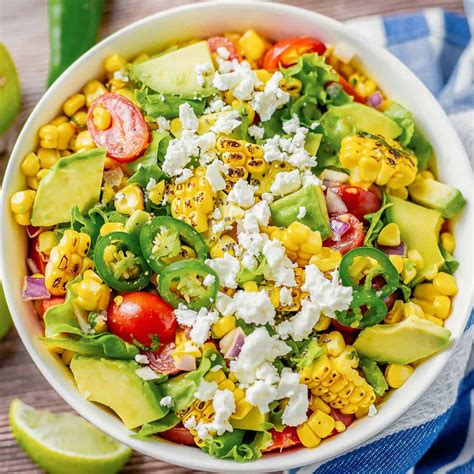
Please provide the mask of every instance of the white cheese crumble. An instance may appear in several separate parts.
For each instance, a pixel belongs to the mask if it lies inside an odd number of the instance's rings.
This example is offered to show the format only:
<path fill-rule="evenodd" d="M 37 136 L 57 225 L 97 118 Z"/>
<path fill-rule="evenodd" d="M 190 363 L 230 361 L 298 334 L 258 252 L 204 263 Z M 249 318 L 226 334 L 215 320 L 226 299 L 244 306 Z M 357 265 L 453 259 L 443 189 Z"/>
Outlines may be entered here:
<path fill-rule="evenodd" d="M 159 130 L 166 131 L 170 130 L 170 122 L 165 117 L 161 116 L 160 116 L 156 118 L 155 122 L 157 123 Z"/>
<path fill-rule="evenodd" d="M 248 292 L 241 290 L 236 292 L 233 298 L 233 304 L 236 317 L 243 320 L 249 324 L 258 324 L 262 325 L 267 324 L 274 324 L 275 309 L 271 302 L 268 293 L 265 289 L 263 289 L 257 292 Z"/>
<path fill-rule="evenodd" d="M 149 362 L 149 360 L 147 356 L 143 354 L 137 354 L 135 357 L 135 361 L 140 364 L 145 365 L 147 365 Z"/>
<path fill-rule="evenodd" d="M 250 125 L 252 126 L 248 127 L 248 133 L 250 136 L 256 140 L 262 140 L 264 136 L 264 128 L 257 125 Z"/>
<path fill-rule="evenodd" d="M 299 312 L 290 319 L 282 322 L 277 326 L 277 332 L 282 339 L 285 339 L 289 337 L 296 341 L 301 341 L 307 338 L 315 325 L 319 320 L 321 315 L 321 311 L 317 304 L 312 302 L 307 299 L 303 299 L 301 303 L 301 308 Z"/>
<path fill-rule="evenodd" d="M 276 240 L 268 240 L 263 247 L 262 252 L 268 262 L 264 272 L 264 276 L 266 279 L 274 281 L 276 287 L 284 286 L 295 287 L 296 283 L 294 271 L 294 265 L 286 255 L 285 250 L 281 242 L 275 239 Z"/>
<path fill-rule="evenodd" d="M 192 342 L 202 346 L 209 336 L 209 332 L 212 324 L 218 320 L 219 314 L 215 311 L 210 311 L 204 307 L 197 312 L 188 308 L 185 305 L 181 304 L 173 311 L 176 319 L 180 325 L 187 326 L 192 328 L 189 335 Z"/>
<path fill-rule="evenodd" d="M 283 196 L 291 193 L 298 190 L 301 186 L 301 179 L 300 174 L 298 170 L 293 170 L 288 172 L 281 172 L 276 175 L 274 181 L 270 187 L 270 191 L 275 195 L 279 196 Z"/>
<path fill-rule="evenodd" d="M 205 64 L 199 64 L 195 66 L 195 70 L 198 84 L 202 87 L 206 84 L 206 76 L 213 72 L 214 68 L 213 70 L 212 64 L 208 63 L 203 63 Z"/>
<path fill-rule="evenodd" d="M 273 75 L 270 80 L 268 80 L 263 91 L 259 91 L 255 93 L 251 102 L 251 106 L 259 115 L 261 120 L 265 121 L 269 120 L 275 111 L 281 106 L 285 104 L 289 101 L 290 95 L 279 88 L 279 83 L 283 76 L 281 72 L 277 71 Z"/>
<path fill-rule="evenodd" d="M 302 206 L 300 206 L 298 211 L 297 218 L 298 219 L 303 219 L 306 215 L 307 211 L 306 207 Z"/>
<path fill-rule="evenodd" d="M 374 417 L 379 412 L 374 404 L 371 404 L 368 409 L 368 416 L 370 417 Z"/>
<path fill-rule="evenodd" d="M 196 420 L 195 416 L 192 416 L 188 418 L 183 422 L 183 426 L 187 429 L 190 430 L 195 428 L 196 426 Z"/>
<path fill-rule="evenodd" d="M 183 169 L 181 175 L 175 178 L 175 184 L 181 184 L 185 182 L 190 178 L 193 176 L 193 172 L 191 169 L 187 168 L 186 168 L 184 169 Z"/>
<path fill-rule="evenodd" d="M 286 134 L 292 134 L 296 133 L 300 125 L 299 119 L 297 115 L 293 114 L 292 118 L 290 120 L 283 122 L 282 127 Z"/>
<path fill-rule="evenodd" d="M 309 404 L 308 399 L 308 390 L 306 386 L 307 385 L 299 384 L 294 394 L 289 399 L 288 403 L 285 408 L 282 417 L 282 424 L 289 426 L 297 426 L 306 421 L 307 417 L 306 413 L 307 413 Z"/>
<path fill-rule="evenodd" d="M 156 379 L 160 378 L 160 375 L 158 374 L 149 367 L 139 367 L 141 368 L 135 370 L 135 373 L 142 379 L 146 381 L 156 380 Z"/>
<path fill-rule="evenodd" d="M 316 176 L 313 174 L 311 170 L 307 169 L 302 174 L 302 181 L 303 187 L 309 186 L 311 185 L 320 186 L 322 183 L 320 179 Z"/>
<path fill-rule="evenodd" d="M 222 175 L 228 173 L 228 166 L 219 160 L 215 160 L 207 166 L 205 176 L 207 180 L 211 186 L 214 192 L 225 190 L 226 184 L 225 180 Z"/>
<path fill-rule="evenodd" d="M 161 406 L 171 408 L 173 405 L 173 400 L 171 396 L 165 396 L 160 400 L 160 404 Z"/>
<path fill-rule="evenodd" d="M 227 198 L 229 202 L 232 202 L 244 209 L 248 209 L 255 204 L 254 189 L 246 180 L 239 179 L 234 185 Z"/>
<path fill-rule="evenodd" d="M 232 432 L 233 428 L 229 421 L 230 416 L 235 412 L 235 402 L 233 394 L 230 390 L 226 389 L 224 390 L 217 390 L 212 399 L 212 404 L 214 411 L 214 417 L 212 421 L 208 423 L 204 422 L 200 422 L 195 426 L 199 437 L 202 439 L 207 439 L 211 438 L 210 433 L 215 433 L 218 437 L 227 431 Z"/>
<path fill-rule="evenodd" d="M 209 382 L 203 379 L 200 383 L 197 390 L 194 394 L 195 398 L 202 401 L 207 401 L 212 400 L 218 388 L 217 382 L 213 381 Z"/>
<path fill-rule="evenodd" d="M 221 46 L 217 48 L 217 55 L 221 58 L 226 60 L 229 59 L 230 55 L 230 53 L 227 48 Z"/>
<path fill-rule="evenodd" d="M 269 205 L 270 204 L 274 201 L 274 197 L 272 193 L 267 192 L 263 192 L 261 196 L 262 200 L 266 201 Z"/>
<path fill-rule="evenodd" d="M 208 287 L 212 285 L 215 281 L 216 279 L 214 275 L 212 274 L 207 274 L 203 281 L 203 286 Z"/>
<path fill-rule="evenodd" d="M 250 386 L 246 391 L 246 398 L 248 402 L 257 407 L 261 413 L 267 413 L 269 410 L 269 404 L 275 400 L 277 396 L 277 391 L 276 387 L 262 380 L 258 380 Z"/>
<path fill-rule="evenodd" d="M 238 127 L 242 124 L 242 119 L 238 111 L 232 109 L 232 111 L 224 113 L 220 115 L 215 123 L 210 129 L 212 131 L 219 134 L 229 134 Z"/>
<path fill-rule="evenodd" d="M 188 102 L 185 102 L 179 106 L 179 117 L 182 127 L 187 130 L 197 131 L 199 124 L 198 119 L 192 107 Z"/>
<path fill-rule="evenodd" d="M 247 101 L 252 99 L 255 87 L 261 83 L 256 74 L 251 68 L 250 64 L 245 61 L 240 62 L 236 60 L 228 61 L 226 59 L 218 58 L 217 60 L 219 69 L 215 74 L 213 80 L 213 86 L 222 91 L 226 91 L 231 90 L 234 97 L 238 99 Z"/>
<path fill-rule="evenodd" d="M 271 212 L 268 203 L 265 201 L 260 201 L 247 211 L 242 221 L 242 227 L 245 232 L 255 233 L 259 233 L 259 226 L 267 226 L 269 222 L 271 216 Z"/>
<path fill-rule="evenodd" d="M 238 259 L 226 252 L 222 257 L 214 259 L 208 259 L 204 262 L 208 265 L 216 272 L 219 278 L 221 285 L 228 288 L 237 288 L 237 283 L 236 278 L 238 273 L 240 269 L 240 263 Z"/>
<path fill-rule="evenodd" d="M 291 290 L 285 287 L 281 287 L 280 289 L 279 296 L 279 301 L 281 306 L 291 306 L 293 303 L 292 293 Z"/>
<path fill-rule="evenodd" d="M 204 111 L 204 114 L 218 113 L 224 111 L 231 110 L 231 106 L 225 103 L 219 96 L 215 96 L 210 102 L 208 106 Z"/>

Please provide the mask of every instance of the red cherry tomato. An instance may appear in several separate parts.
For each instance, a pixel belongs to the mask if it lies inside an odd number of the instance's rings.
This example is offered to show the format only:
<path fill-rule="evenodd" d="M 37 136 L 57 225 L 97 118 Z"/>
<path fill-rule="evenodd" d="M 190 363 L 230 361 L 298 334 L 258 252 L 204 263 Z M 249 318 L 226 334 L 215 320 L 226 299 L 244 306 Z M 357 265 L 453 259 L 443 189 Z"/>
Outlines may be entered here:
<path fill-rule="evenodd" d="M 143 116 L 139 109 L 129 100 L 121 95 L 113 93 L 106 93 L 92 102 L 88 112 L 87 123 L 88 129 L 94 141 L 98 146 L 106 149 L 108 156 L 120 162 L 127 162 L 132 161 L 138 157 L 148 145 L 149 137 L 149 132 Z M 110 127 L 105 130 L 101 130 L 94 125 L 93 112 L 98 107 L 103 107 L 109 112 L 112 118 Z"/>
<path fill-rule="evenodd" d="M 360 220 L 362 220 L 364 215 L 376 212 L 381 206 L 381 199 L 379 193 L 374 188 L 367 190 L 359 186 L 347 185 L 342 185 L 337 190 L 338 194 L 344 202 L 349 212 Z"/>
<path fill-rule="evenodd" d="M 322 55 L 326 50 L 326 46 L 321 41 L 308 37 L 292 37 L 278 42 L 265 54 L 263 62 L 263 68 L 271 71 L 279 68 L 279 66 L 287 67 L 297 62 L 299 57 L 305 54 L 315 52 L 319 55 Z"/>
<path fill-rule="evenodd" d="M 59 305 L 63 303 L 65 299 L 63 296 L 54 296 L 49 299 L 40 300 L 41 302 L 41 316 L 43 316 L 46 311 L 50 308 L 54 306 Z"/>
<path fill-rule="evenodd" d="M 384 299 L 385 305 L 387 306 L 387 310 L 390 311 L 392 308 L 398 296 L 398 291 L 395 291 Z M 375 290 L 379 290 L 384 287 L 386 283 L 383 277 L 381 276 L 375 276 L 372 281 L 372 286 Z"/>
<path fill-rule="evenodd" d="M 150 346 L 153 340 L 154 335 L 158 336 L 160 344 L 166 344 L 174 340 L 177 326 L 177 322 L 173 312 L 173 308 L 163 301 L 159 296 L 146 292 L 131 292 L 133 293 L 122 294 L 123 302 L 119 305 L 113 301 L 109 306 L 107 323 L 110 331 L 124 340 L 131 343 L 135 340 L 146 346 Z"/>
<path fill-rule="evenodd" d="M 350 213 L 343 214 L 337 215 L 330 217 L 346 222 L 350 225 L 349 229 L 341 236 L 340 240 L 336 241 L 331 238 L 326 239 L 323 243 L 324 246 L 329 247 L 344 254 L 350 250 L 361 246 L 363 242 L 364 236 L 363 226 L 360 220 Z"/>
<path fill-rule="evenodd" d="M 29 256 L 34 262 L 38 268 L 39 272 L 44 275 L 46 266 L 48 259 L 44 254 L 39 251 L 38 246 L 38 237 L 35 237 L 29 241 Z"/>
<path fill-rule="evenodd" d="M 238 59 L 238 53 L 235 46 L 232 41 L 227 38 L 220 36 L 214 36 L 216 37 L 211 37 L 207 40 L 211 53 L 217 53 L 217 50 L 222 47 L 226 49 L 230 53 L 229 60 Z"/>
<path fill-rule="evenodd" d="M 178 425 L 174 427 L 167 430 L 163 432 L 159 433 L 159 436 L 171 442 L 184 445 L 193 446 L 195 445 L 194 438 L 188 429 L 181 425 Z"/>
<path fill-rule="evenodd" d="M 269 430 L 269 432 L 272 436 L 272 440 L 269 446 L 262 451 L 266 452 L 277 450 L 281 451 L 284 449 L 301 444 L 295 427 L 291 427 L 287 426 L 281 433 L 273 429 Z"/>
<path fill-rule="evenodd" d="M 175 347 L 175 342 L 171 342 L 167 344 L 161 344 L 157 352 L 148 351 L 146 354 L 148 358 L 149 362 L 148 366 L 154 370 L 160 373 L 167 374 L 173 374 L 179 372 L 179 369 L 176 368 L 172 354 Z"/>
<path fill-rule="evenodd" d="M 345 333 L 351 334 L 355 333 L 359 331 L 357 328 L 353 328 L 348 326 L 345 326 L 340 323 L 335 319 L 333 319 L 332 322 L 332 324 L 335 328 L 337 330 L 344 334 Z"/>
<path fill-rule="evenodd" d="M 340 76 L 338 81 L 344 90 L 348 95 L 352 96 L 354 101 L 357 102 L 365 104 L 365 101 L 356 91 L 349 83 L 344 77 Z"/>

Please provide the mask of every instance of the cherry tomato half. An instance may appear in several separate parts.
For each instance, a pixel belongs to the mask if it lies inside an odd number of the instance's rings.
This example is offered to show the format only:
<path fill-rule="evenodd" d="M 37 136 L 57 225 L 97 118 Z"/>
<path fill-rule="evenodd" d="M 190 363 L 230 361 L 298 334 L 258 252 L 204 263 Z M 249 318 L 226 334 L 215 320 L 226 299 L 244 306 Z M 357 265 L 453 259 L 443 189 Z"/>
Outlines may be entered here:
<path fill-rule="evenodd" d="M 106 149 L 108 156 L 120 162 L 127 162 L 132 161 L 138 157 L 148 145 L 149 137 L 149 132 L 143 116 L 139 109 L 129 100 L 121 95 L 113 93 L 106 93 L 95 100 L 91 105 L 88 112 L 87 123 L 88 129 L 94 141 L 97 145 Z M 98 107 L 104 108 L 108 111 L 112 118 L 109 128 L 102 130 L 95 126 L 93 116 L 94 110 Z"/>
<path fill-rule="evenodd" d="M 279 432 L 273 429 L 270 429 L 269 432 L 272 436 L 272 440 L 269 446 L 262 451 L 267 452 L 277 450 L 281 451 L 284 449 L 301 444 L 295 427 L 286 426 L 282 432 Z"/>
<path fill-rule="evenodd" d="M 175 348 L 175 342 L 171 342 L 167 344 L 160 344 L 159 348 L 157 352 L 150 351 L 146 353 L 149 362 L 148 366 L 154 370 L 160 373 L 165 374 L 174 374 L 180 371 L 175 366 L 174 358 L 172 357 L 172 353 Z"/>
<path fill-rule="evenodd" d="M 159 433 L 159 436 L 171 442 L 184 445 L 193 446 L 195 445 L 194 438 L 190 431 L 182 425 L 178 425 L 163 432 Z"/>
<path fill-rule="evenodd" d="M 374 188 L 367 190 L 358 186 L 348 185 L 342 185 L 337 189 L 337 193 L 344 202 L 349 212 L 360 220 L 363 220 L 364 215 L 376 212 L 381 206 L 381 200 L 380 195 L 376 189 Z"/>
<path fill-rule="evenodd" d="M 347 94 L 353 97 L 353 100 L 360 103 L 365 104 L 365 101 L 349 83 L 344 77 L 340 76 L 338 81 L 339 83 Z"/>
<path fill-rule="evenodd" d="M 226 49 L 229 53 L 229 60 L 238 59 L 238 53 L 234 44 L 229 39 L 222 36 L 215 36 L 211 37 L 207 40 L 211 53 L 217 53 L 217 50 L 222 47 Z"/>
<path fill-rule="evenodd" d="M 113 301 L 109 306 L 107 323 L 110 331 L 124 340 L 131 343 L 135 340 L 146 346 L 151 346 L 154 334 L 159 338 L 160 344 L 166 344 L 174 340 L 177 326 L 177 322 L 174 315 L 173 308 L 163 301 L 159 296 L 146 292 L 134 292 L 122 294 L 123 300 L 119 305 Z"/>
<path fill-rule="evenodd" d="M 394 303 L 398 297 L 398 291 L 394 291 L 394 292 L 385 298 L 384 297 L 384 302 L 387 307 L 388 312 L 389 311 L 393 308 Z M 386 282 L 382 276 L 377 275 L 373 278 L 372 282 L 372 286 L 375 290 L 379 290 L 385 286 Z"/>
<path fill-rule="evenodd" d="M 340 240 L 336 241 L 331 238 L 326 239 L 323 243 L 324 246 L 329 247 L 344 254 L 350 250 L 361 246 L 364 239 L 364 232 L 362 222 L 353 215 L 349 213 L 340 214 L 332 216 L 331 219 L 337 219 L 349 223 L 349 229 L 341 236 Z"/>
<path fill-rule="evenodd" d="M 345 336 L 345 333 L 349 334 L 353 334 L 359 331 L 359 329 L 350 327 L 351 326 L 345 326 L 340 323 L 335 319 L 332 320 L 332 326 L 333 324 L 334 328 L 344 334 L 342 335 Z"/>
<path fill-rule="evenodd" d="M 38 246 L 38 237 L 35 237 L 29 241 L 29 256 L 34 262 L 38 268 L 39 272 L 44 275 L 46 266 L 48 259 L 44 254 L 39 251 Z"/>
<path fill-rule="evenodd" d="M 305 54 L 315 52 L 319 55 L 322 55 L 326 50 L 326 46 L 321 41 L 308 37 L 294 37 L 279 41 L 265 54 L 263 62 L 263 68 L 271 71 L 279 68 L 279 66 L 287 67 L 297 62 L 299 57 Z"/>

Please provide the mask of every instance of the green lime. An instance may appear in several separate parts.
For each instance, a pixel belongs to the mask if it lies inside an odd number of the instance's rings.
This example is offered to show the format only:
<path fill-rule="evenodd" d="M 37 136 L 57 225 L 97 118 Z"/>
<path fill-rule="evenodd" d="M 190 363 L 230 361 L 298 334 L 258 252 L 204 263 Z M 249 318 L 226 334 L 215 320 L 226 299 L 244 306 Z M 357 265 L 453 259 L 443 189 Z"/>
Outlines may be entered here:
<path fill-rule="evenodd" d="M 69 413 L 54 413 L 36 410 L 17 399 L 11 402 L 9 414 L 10 426 L 17 441 L 34 462 L 50 474 L 85 474 L 105 474 L 118 472 L 128 461 L 132 453 L 131 449 L 119 443 L 102 433 L 88 422 L 77 416 Z"/>
<path fill-rule="evenodd" d="M 8 332 L 12 326 L 12 321 L 6 301 L 1 280 L 0 283 L 0 342 Z"/>
<path fill-rule="evenodd" d="M 21 104 L 21 93 L 18 75 L 12 59 L 4 45 L 0 42 L 0 104 L 2 104 L 0 108 L 0 135 L 7 130 L 13 122 L 20 110 Z"/>

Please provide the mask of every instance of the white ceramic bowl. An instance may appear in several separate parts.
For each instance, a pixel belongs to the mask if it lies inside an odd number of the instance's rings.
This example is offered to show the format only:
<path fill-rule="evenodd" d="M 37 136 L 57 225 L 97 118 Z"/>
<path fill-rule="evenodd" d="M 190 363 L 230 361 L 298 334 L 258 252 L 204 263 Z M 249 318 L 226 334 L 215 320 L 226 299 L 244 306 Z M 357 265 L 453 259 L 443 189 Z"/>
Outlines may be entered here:
<path fill-rule="evenodd" d="M 47 92 L 31 114 L 14 148 L 6 174 L 3 189 L 1 266 L 3 270 L 2 278 L 10 310 L 22 341 L 41 372 L 57 392 L 81 415 L 109 435 L 143 453 L 165 461 L 196 469 L 211 471 L 273 471 L 323 461 L 352 449 L 390 425 L 420 397 L 440 373 L 452 352 L 452 348 L 440 353 L 417 368 L 413 377 L 384 403 L 376 417 L 358 420 L 347 431 L 311 450 L 303 449 L 265 456 L 254 462 L 243 464 L 214 459 L 198 449 L 159 441 L 144 442 L 129 437 L 130 433 L 118 418 L 83 398 L 77 390 L 69 372 L 57 358 L 50 354 L 38 339 L 41 334 L 41 327 L 30 303 L 21 300 L 21 290 L 26 268 L 24 263 L 27 249 L 24 229 L 14 223 L 9 208 L 10 196 L 25 185 L 19 168 L 23 157 L 35 147 L 38 128 L 53 118 L 66 98 L 80 90 L 86 81 L 102 75 L 103 60 L 115 51 L 127 57 L 164 45 L 178 39 L 213 35 L 228 31 L 241 31 L 252 28 L 274 40 L 297 35 L 313 36 L 331 44 L 341 40 L 352 45 L 368 73 L 375 78 L 387 95 L 412 111 L 420 128 L 433 145 L 437 155 L 440 175 L 444 181 L 457 187 L 469 198 L 471 191 L 471 170 L 464 149 L 441 108 L 426 88 L 404 65 L 386 51 L 374 46 L 336 21 L 313 12 L 280 4 L 232 2 L 195 4 L 155 14 L 123 29 L 103 41 L 73 64 Z M 457 274 L 459 293 L 454 301 L 453 313 L 445 325 L 451 330 L 454 344 L 459 338 L 466 324 L 471 304 L 472 280 L 472 216 L 469 209 L 465 209 L 456 227 L 457 250 L 455 255 L 462 262 Z"/>

